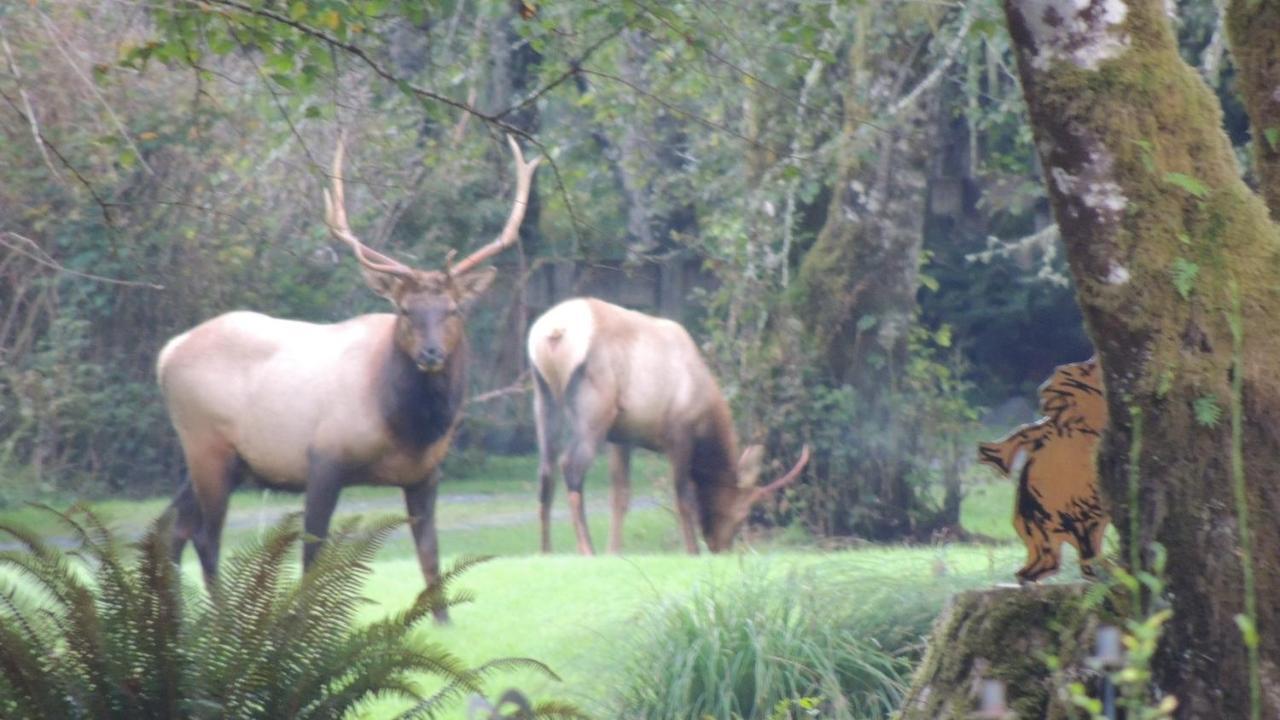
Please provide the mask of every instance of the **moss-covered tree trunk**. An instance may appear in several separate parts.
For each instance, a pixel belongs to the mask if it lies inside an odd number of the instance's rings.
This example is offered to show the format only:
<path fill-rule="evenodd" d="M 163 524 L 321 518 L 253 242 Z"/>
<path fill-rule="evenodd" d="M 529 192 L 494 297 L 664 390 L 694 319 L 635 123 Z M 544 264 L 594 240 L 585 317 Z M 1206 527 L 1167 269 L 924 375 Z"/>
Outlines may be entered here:
<path fill-rule="evenodd" d="M 1174 612 L 1157 665 L 1156 683 L 1181 699 L 1180 718 L 1250 718 L 1249 661 L 1234 618 L 1246 608 L 1241 524 L 1232 481 L 1232 379 L 1240 372 L 1243 390 L 1243 482 L 1255 577 L 1259 633 L 1262 718 L 1280 716 L 1280 423 L 1280 238 L 1262 201 L 1245 186 L 1221 125 L 1217 99 L 1179 56 L 1163 0 L 1092 0 L 1070 3 L 1041 0 L 1006 0 L 1006 13 L 1050 194 L 1076 283 L 1078 299 L 1105 371 L 1112 424 L 1098 457 L 1102 482 L 1127 549 L 1158 541 L 1168 552 L 1167 584 Z M 1244 344 L 1239 363 L 1233 358 L 1232 307 L 1239 296 Z M 1131 522 L 1130 470 L 1138 477 L 1137 525 Z M 1129 467 L 1130 450 L 1136 451 L 1138 467 Z"/>
<path fill-rule="evenodd" d="M 976 690 L 985 679 L 1005 682 L 1010 716 L 1020 719 L 1064 720 L 1073 717 L 1072 709 L 1060 692 L 1072 682 L 1096 685 L 1096 674 L 1086 668 L 1099 624 L 1115 619 L 1086 602 L 1086 585 L 1077 584 L 967 591 L 952 598 L 935 624 L 928 649 L 903 700 L 897 720 L 971 720 L 977 707 Z M 1055 675 L 1048 658 L 1055 659 L 1060 669 Z"/>
<path fill-rule="evenodd" d="M 1236 61 L 1239 88 L 1251 121 L 1255 160 L 1261 193 L 1268 204 L 1273 219 L 1280 222 L 1280 3 L 1263 0 L 1231 0 L 1226 20 L 1231 49 Z"/>
<path fill-rule="evenodd" d="M 882 540 L 911 535 L 917 500 L 908 479 L 907 452 L 899 446 L 912 435 L 894 426 L 898 413 L 894 404 L 907 357 L 910 330 L 915 321 L 927 169 L 927 112 L 917 105 L 906 109 L 887 127 L 862 124 L 870 109 L 864 103 L 899 97 L 908 83 L 910 56 L 905 39 L 865 60 L 861 41 L 850 48 L 850 68 L 844 98 L 843 152 L 825 221 L 812 248 L 805 255 L 797 276 L 807 331 L 816 355 L 815 362 L 829 387 L 851 386 L 855 394 L 856 427 L 850 429 L 857 446 L 843 464 L 830 463 L 822 447 L 814 464 L 831 485 L 823 504 L 832 510 L 823 530 L 837 534 L 854 533 Z M 865 100 L 869 76 L 891 78 L 873 100 Z M 862 19 L 869 23 L 874 14 L 867 10 Z M 864 155 L 857 149 L 869 146 L 873 151 Z M 867 132 L 873 132 L 874 142 L 867 142 Z"/>

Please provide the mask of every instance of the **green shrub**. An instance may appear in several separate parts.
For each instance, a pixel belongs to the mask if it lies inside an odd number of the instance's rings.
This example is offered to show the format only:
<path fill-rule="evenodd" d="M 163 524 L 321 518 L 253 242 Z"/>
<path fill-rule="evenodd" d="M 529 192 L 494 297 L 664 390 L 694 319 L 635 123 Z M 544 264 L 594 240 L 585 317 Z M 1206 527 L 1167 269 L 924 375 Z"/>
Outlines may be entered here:
<path fill-rule="evenodd" d="M 637 720 L 670 720 L 678 718 L 758 719 L 815 717 L 864 720 L 889 717 L 900 702 L 930 626 L 954 584 L 935 579 L 894 576 L 892 567 L 853 567 L 846 563 L 825 562 L 778 574 L 763 566 L 744 573 L 730 584 L 708 583 L 695 587 L 688 597 L 669 601 L 645 613 L 636 624 L 634 643 L 628 648 L 614 706 L 601 715 Z"/>
<path fill-rule="evenodd" d="M 400 520 L 344 521 L 332 532 L 310 571 L 298 578 L 289 568 L 302 536 L 297 516 L 290 516 L 228 559 L 211 594 L 182 586 L 180 570 L 169 560 L 169 520 L 159 519 L 130 553 L 91 511 L 81 508 L 50 514 L 78 538 L 79 549 L 69 552 L 49 546 L 36 534 L 18 527 L 0 525 L 26 548 L 0 552 L 0 610 L 0 718 L 340 718 L 358 711 L 363 703 L 382 695 L 407 697 L 415 704 L 406 717 L 430 717 L 463 694 L 481 691 L 486 673 L 519 665 L 551 673 L 543 664 L 523 659 L 501 659 L 471 669 L 447 650 L 422 640 L 413 632 L 434 609 L 467 599 L 464 594 L 447 595 L 451 582 L 476 559 L 459 561 L 438 587 L 423 591 L 409 609 L 366 625 L 354 623 L 375 553 Z M 424 697 L 414 680 L 423 673 L 442 679 L 443 689 Z M 563 705 L 553 705 L 551 715 L 573 717 Z"/>

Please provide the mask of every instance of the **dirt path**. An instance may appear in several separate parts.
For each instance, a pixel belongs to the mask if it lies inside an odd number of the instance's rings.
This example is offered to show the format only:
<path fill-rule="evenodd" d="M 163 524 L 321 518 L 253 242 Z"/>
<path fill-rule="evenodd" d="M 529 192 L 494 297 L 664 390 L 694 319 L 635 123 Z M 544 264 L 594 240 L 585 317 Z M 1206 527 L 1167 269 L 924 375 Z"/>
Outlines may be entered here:
<path fill-rule="evenodd" d="M 456 493 L 440 495 L 437 504 L 438 531 L 462 531 L 533 524 L 537 522 L 537 501 L 522 494 L 500 494 Z M 277 522 L 287 514 L 301 511 L 303 505 L 301 495 L 296 503 L 256 502 L 252 493 L 241 493 L 232 498 L 226 521 L 224 532 L 241 532 L 263 529 Z M 385 498 L 339 501 L 335 516 L 359 514 L 396 514 L 405 512 L 403 502 L 397 494 Z M 149 516 L 136 516 L 127 518 L 115 517 L 109 522 L 121 538 L 131 541 L 141 537 L 146 527 L 154 518 Z M 506 508 L 524 503 L 528 509 L 503 511 L 478 516 L 473 512 L 460 513 L 465 517 L 457 518 L 449 509 L 464 506 L 475 507 L 488 502 Z M 45 541 L 57 547 L 68 548 L 75 546 L 76 541 L 69 533 L 45 535 Z M 631 510 L 645 510 L 660 507 L 658 499 L 651 496 L 632 497 Z M 607 497 L 587 501 L 587 515 L 607 514 L 609 510 Z M 553 521 L 568 522 L 568 510 L 559 502 L 552 512 Z M 0 540 L 0 551 L 20 549 L 23 545 L 8 539 Z"/>

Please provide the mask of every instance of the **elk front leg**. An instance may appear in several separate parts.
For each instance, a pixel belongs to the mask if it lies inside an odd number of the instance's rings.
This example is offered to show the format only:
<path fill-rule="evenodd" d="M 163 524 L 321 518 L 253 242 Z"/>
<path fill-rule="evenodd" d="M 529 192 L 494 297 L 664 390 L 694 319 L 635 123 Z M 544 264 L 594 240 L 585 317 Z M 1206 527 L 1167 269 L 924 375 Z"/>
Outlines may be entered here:
<path fill-rule="evenodd" d="M 434 515 L 438 489 L 438 477 L 434 474 L 419 484 L 404 488 L 404 496 L 412 534 L 420 565 L 428 588 L 437 587 L 440 582 L 438 538 Z M 442 607 L 434 612 L 434 617 L 437 624 L 446 624 L 449 620 L 447 608 Z"/>
<path fill-rule="evenodd" d="M 622 444 L 612 444 L 610 450 L 611 506 L 612 512 L 609 545 L 609 552 L 616 554 L 621 553 L 622 539 L 622 529 L 630 498 L 630 470 L 631 446 Z"/>
<path fill-rule="evenodd" d="M 673 483 L 681 533 L 687 552 L 695 555 L 699 553 L 696 531 L 698 503 L 691 473 L 692 450 L 683 439 L 678 439 L 673 442 L 668 454 L 673 476 Z"/>
<path fill-rule="evenodd" d="M 539 512 L 541 536 L 541 549 L 543 553 L 551 553 L 551 540 L 550 529 L 552 502 L 554 498 L 556 461 L 559 451 L 559 444 L 561 412 L 541 375 L 535 372 L 535 387 L 534 400 L 535 422 L 539 452 Z"/>
<path fill-rule="evenodd" d="M 308 537 L 304 540 L 303 555 L 303 569 L 304 573 L 312 564 L 323 540 L 327 535 L 330 523 L 342 486 L 342 479 L 345 473 L 338 463 L 311 452 L 304 504 L 304 531 Z"/>

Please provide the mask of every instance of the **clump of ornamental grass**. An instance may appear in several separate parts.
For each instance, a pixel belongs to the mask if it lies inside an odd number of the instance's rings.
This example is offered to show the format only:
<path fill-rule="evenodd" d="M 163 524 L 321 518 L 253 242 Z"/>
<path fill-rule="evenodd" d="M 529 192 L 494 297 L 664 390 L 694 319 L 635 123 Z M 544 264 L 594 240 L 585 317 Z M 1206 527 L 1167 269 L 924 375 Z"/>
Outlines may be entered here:
<path fill-rule="evenodd" d="M 619 687 L 604 715 L 632 720 L 709 717 L 772 720 L 818 717 L 840 720 L 871 720 L 890 717 L 900 704 L 931 625 L 956 582 L 931 576 L 902 577 L 888 559 L 857 563 L 825 561 L 779 573 L 765 564 L 747 568 L 734 580 L 701 582 L 687 596 L 671 599 L 645 611 L 637 621 L 623 661 Z"/>

